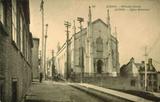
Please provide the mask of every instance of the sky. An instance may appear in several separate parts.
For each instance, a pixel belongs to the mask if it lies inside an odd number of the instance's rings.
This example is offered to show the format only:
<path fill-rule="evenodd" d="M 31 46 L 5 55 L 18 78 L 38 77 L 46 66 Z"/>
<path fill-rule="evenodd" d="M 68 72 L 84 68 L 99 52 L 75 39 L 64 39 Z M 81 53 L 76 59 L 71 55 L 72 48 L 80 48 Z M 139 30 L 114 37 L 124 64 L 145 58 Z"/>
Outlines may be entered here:
<path fill-rule="evenodd" d="M 44 0 L 44 10 L 45 14 L 44 16 L 45 20 L 45 24 L 48 24 L 48 30 L 47 35 L 48 33 L 47 44 L 47 56 L 50 57 L 51 55 L 51 50 L 54 50 L 56 53 L 57 45 L 58 41 L 62 46 L 66 39 L 66 29 L 64 25 L 64 21 L 69 21 L 73 26 L 73 21 L 74 19 L 76 22 L 77 31 L 79 31 L 78 26 L 80 24 L 76 20 L 78 16 L 79 17 L 83 17 L 84 19 L 83 27 L 86 27 L 88 18 L 88 7 L 91 6 L 92 16 L 93 21 L 99 18 L 106 22 L 107 12 L 108 8 L 110 12 L 110 20 L 112 28 L 112 32 L 114 33 L 115 26 L 117 30 L 117 36 L 119 43 L 119 49 L 120 65 L 127 63 L 131 57 L 134 57 L 136 62 L 140 62 L 144 60 L 145 46 L 147 46 L 147 52 L 149 53 L 149 57 L 153 58 L 155 60 L 160 64 L 160 0 Z M 30 29 L 33 35 L 33 37 L 37 37 L 41 39 L 42 31 L 41 29 L 42 27 L 40 6 L 41 0 L 30 0 Z M 71 31 L 70 36 L 73 34 L 72 26 L 69 30 Z"/>

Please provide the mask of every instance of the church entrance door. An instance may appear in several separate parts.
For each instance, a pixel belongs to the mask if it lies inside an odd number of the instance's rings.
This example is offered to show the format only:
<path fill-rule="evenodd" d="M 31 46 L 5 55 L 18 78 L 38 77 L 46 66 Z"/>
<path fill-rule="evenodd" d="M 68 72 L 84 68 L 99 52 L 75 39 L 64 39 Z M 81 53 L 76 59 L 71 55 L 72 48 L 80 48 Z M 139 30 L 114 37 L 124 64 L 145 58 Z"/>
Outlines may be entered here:
<path fill-rule="evenodd" d="M 103 64 L 102 60 L 98 60 L 97 63 L 97 73 L 101 74 L 102 72 L 102 68 Z"/>

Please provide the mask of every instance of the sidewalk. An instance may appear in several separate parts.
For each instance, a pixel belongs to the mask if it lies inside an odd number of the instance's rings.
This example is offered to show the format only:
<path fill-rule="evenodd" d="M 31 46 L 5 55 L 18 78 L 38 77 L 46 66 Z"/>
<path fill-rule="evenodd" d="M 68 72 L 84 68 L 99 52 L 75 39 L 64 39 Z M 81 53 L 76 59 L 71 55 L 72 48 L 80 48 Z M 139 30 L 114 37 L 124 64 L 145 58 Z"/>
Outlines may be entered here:
<path fill-rule="evenodd" d="M 146 99 L 136 96 L 129 94 L 128 94 L 121 92 L 105 88 L 99 87 L 94 85 L 83 83 L 77 83 L 77 85 L 73 83 L 70 83 L 70 85 L 71 85 L 85 91 L 87 91 L 93 94 L 95 94 L 102 98 L 106 99 L 111 98 L 115 98 L 115 100 L 121 100 L 121 98 L 124 102 L 124 100 L 128 101 L 141 102 L 153 102 L 151 101 Z M 97 93 L 99 92 L 104 93 L 105 93 L 105 95 L 103 94 Z M 93 92 L 89 90 L 93 90 L 98 92 L 94 92 Z M 84 87 L 78 87 L 78 85 L 82 86 Z M 109 97 L 109 95 L 112 96 L 114 97 Z M 106 97 L 108 98 L 105 98 Z"/>
<path fill-rule="evenodd" d="M 148 92 L 150 93 L 154 95 L 155 95 L 155 96 L 160 98 L 160 93 L 154 92 Z"/>

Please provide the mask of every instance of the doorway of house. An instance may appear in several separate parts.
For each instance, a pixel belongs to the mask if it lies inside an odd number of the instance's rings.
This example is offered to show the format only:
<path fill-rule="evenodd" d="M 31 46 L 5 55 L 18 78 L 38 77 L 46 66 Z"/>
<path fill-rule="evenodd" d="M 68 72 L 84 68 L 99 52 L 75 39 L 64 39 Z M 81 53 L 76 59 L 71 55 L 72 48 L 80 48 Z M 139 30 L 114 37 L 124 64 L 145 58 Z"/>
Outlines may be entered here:
<path fill-rule="evenodd" d="M 97 63 L 97 73 L 100 74 L 102 73 L 102 68 L 103 64 L 102 60 L 98 60 Z"/>
<path fill-rule="evenodd" d="M 3 84 L 0 84 L 0 102 L 3 102 Z"/>
<path fill-rule="evenodd" d="M 12 81 L 12 102 L 17 102 L 17 81 Z"/>

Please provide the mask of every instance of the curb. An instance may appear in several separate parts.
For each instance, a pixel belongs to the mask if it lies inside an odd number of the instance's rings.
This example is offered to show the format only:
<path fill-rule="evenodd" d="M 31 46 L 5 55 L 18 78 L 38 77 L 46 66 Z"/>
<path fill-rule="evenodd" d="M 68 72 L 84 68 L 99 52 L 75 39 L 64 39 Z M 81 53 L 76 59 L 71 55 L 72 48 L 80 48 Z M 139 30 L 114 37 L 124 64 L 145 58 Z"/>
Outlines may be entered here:
<path fill-rule="evenodd" d="M 74 85 L 76 84 L 71 84 L 69 85 L 75 88 L 85 92 L 98 98 L 106 102 L 106 101 L 109 102 L 134 102 L 132 101 L 118 97 L 108 94 L 101 92 L 91 88 L 87 87 L 80 86 L 79 84 Z"/>

